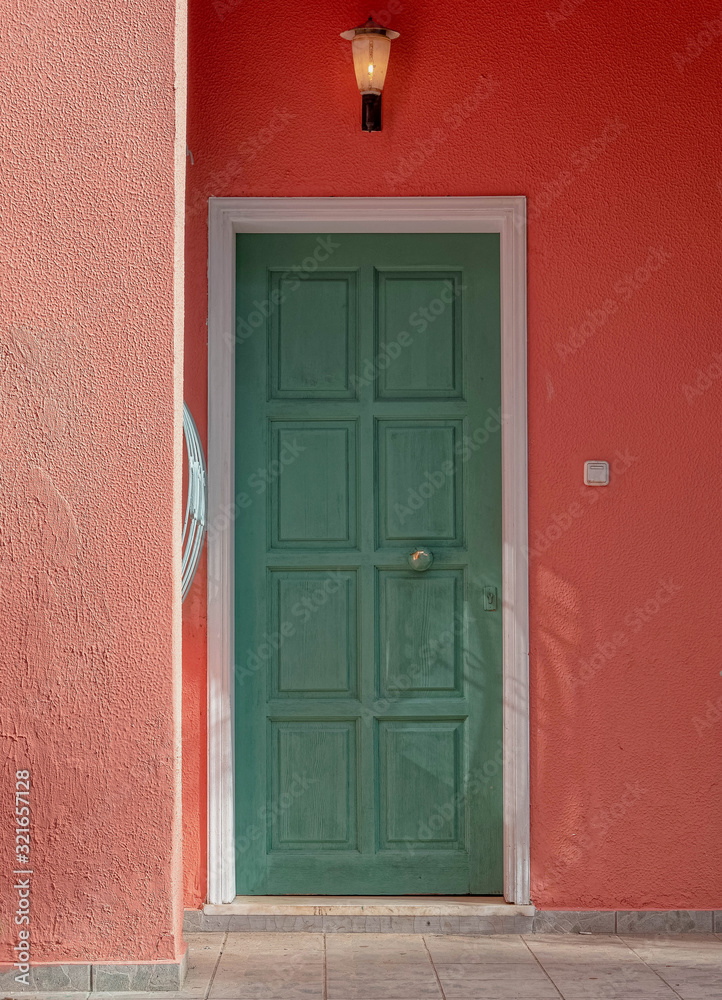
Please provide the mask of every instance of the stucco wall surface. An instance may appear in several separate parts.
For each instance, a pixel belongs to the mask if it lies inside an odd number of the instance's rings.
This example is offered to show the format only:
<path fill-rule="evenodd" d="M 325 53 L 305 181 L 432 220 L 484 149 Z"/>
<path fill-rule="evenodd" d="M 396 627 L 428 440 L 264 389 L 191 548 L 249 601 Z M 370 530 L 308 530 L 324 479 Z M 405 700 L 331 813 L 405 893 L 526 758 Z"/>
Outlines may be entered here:
<path fill-rule="evenodd" d="M 174 339 L 173 290 L 174 222 L 174 3 L 23 1 L 5 7 L 0 30 L 5 80 L 0 96 L 0 218 L 0 428 L 0 587 L 2 614 L 0 721 L 0 961 L 8 961 L 18 940 L 15 838 L 15 771 L 29 769 L 31 857 L 30 936 L 32 963 L 178 959 L 181 953 L 180 769 L 178 720 L 180 603 L 176 586 L 179 494 L 176 369 L 182 347 Z"/>
<path fill-rule="evenodd" d="M 719 907 L 722 903 L 722 624 L 719 428 L 722 409 L 719 242 L 722 224 L 719 112 L 722 101 L 722 11 L 718 0 L 648 1 L 537 0 L 377 3 L 373 12 L 402 33 L 392 45 L 381 134 L 363 134 L 348 44 L 337 33 L 365 20 L 370 8 L 347 0 L 288 0 L 251 6 L 234 0 L 194 0 L 190 14 L 188 177 L 186 393 L 203 431 L 206 425 L 207 196 L 527 195 L 528 207 L 532 813 L 532 896 L 538 906 L 550 908 Z M 204 587 L 201 579 L 184 610 L 186 902 L 198 906 L 205 886 Z M 612 462 L 611 486 L 593 491 L 581 485 L 586 458 Z"/>

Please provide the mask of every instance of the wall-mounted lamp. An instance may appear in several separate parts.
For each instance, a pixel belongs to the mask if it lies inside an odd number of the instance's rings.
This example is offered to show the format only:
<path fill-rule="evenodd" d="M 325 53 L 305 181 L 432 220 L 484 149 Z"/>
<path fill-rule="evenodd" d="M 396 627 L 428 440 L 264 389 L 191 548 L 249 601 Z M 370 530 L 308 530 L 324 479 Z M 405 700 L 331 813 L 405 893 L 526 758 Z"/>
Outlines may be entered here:
<path fill-rule="evenodd" d="M 399 38 L 399 32 L 384 28 L 370 17 L 365 24 L 354 29 L 341 33 L 341 37 L 352 42 L 353 59 L 358 88 L 362 96 L 362 131 L 381 131 L 381 99 L 389 58 L 391 40 Z"/>

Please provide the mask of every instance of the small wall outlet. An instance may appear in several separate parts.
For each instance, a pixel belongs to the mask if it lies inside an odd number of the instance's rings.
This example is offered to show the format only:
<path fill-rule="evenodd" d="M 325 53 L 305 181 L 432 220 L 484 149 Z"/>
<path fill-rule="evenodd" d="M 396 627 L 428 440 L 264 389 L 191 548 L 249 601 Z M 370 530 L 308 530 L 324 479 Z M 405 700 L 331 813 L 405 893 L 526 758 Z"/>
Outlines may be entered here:
<path fill-rule="evenodd" d="M 609 463 L 605 461 L 586 461 L 584 465 L 584 483 L 588 486 L 605 486 L 609 484 Z"/>

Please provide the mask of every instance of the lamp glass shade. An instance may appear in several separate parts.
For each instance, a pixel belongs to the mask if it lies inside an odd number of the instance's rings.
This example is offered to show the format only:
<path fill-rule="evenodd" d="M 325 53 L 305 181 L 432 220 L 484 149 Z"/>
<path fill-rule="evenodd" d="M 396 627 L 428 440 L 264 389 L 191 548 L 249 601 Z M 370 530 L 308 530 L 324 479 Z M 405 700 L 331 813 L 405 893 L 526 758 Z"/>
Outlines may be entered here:
<path fill-rule="evenodd" d="M 358 34 L 352 39 L 352 49 L 354 65 L 358 88 L 361 93 L 380 94 L 383 90 L 388 64 L 391 44 L 390 40 L 386 35 L 378 33 Z"/>

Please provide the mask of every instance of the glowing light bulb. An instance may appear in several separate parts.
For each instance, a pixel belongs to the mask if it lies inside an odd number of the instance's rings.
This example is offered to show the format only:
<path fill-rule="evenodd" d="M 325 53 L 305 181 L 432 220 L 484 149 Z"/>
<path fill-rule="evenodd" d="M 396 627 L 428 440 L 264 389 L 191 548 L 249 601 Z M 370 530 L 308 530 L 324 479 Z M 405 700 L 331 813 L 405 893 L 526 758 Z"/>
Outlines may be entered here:
<path fill-rule="evenodd" d="M 370 65 L 369 63 L 368 70 L 369 76 L 372 76 L 373 74 L 374 67 L 372 63 Z"/>

